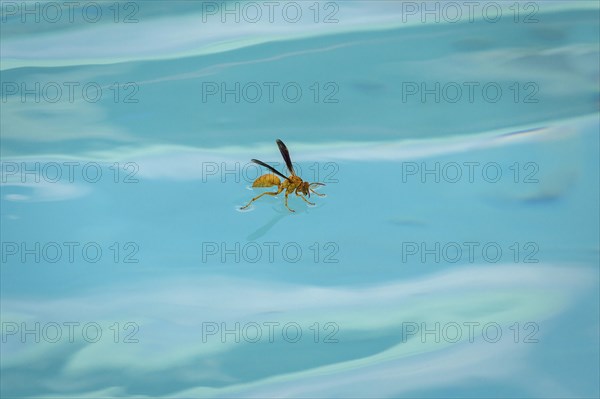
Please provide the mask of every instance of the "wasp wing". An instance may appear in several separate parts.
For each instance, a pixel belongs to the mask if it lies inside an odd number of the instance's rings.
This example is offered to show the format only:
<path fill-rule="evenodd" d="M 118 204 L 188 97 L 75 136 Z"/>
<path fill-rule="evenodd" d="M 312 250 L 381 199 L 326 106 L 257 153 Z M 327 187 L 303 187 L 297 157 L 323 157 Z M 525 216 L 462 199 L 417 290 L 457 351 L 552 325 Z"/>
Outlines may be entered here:
<path fill-rule="evenodd" d="M 292 175 L 295 175 L 289 152 L 285 144 L 279 139 L 277 139 L 276 142 L 278 146 L 282 156 L 285 162 L 288 169 Z"/>
<path fill-rule="evenodd" d="M 253 162 L 267 168 L 273 172 L 274 173 L 284 178 L 284 179 L 288 180 L 290 179 L 275 169 L 271 166 L 261 161 L 256 159 L 252 159 L 251 162 Z"/>

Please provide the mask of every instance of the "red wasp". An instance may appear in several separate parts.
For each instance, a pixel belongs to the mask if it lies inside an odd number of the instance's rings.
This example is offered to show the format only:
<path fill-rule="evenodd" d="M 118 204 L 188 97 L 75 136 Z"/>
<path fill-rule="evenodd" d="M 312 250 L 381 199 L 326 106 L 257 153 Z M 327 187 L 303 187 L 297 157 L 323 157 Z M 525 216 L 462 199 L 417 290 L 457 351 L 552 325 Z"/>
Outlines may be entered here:
<path fill-rule="evenodd" d="M 287 177 L 269 165 L 257 159 L 253 159 L 250 161 L 265 167 L 273 172 L 259 177 L 254 181 L 252 187 L 267 187 L 276 186 L 279 188 L 274 192 L 265 192 L 255 197 L 246 205 L 239 209 L 245 209 L 253 202 L 265 195 L 275 196 L 285 190 L 285 206 L 290 212 L 296 212 L 288 206 L 288 198 L 289 194 L 294 193 L 310 205 L 315 205 L 306 199 L 305 194 L 309 197 L 311 192 L 319 196 L 326 196 L 316 192 L 313 188 L 326 185 L 322 183 L 312 183 L 304 182 L 300 177 L 295 174 L 287 146 L 281 140 L 277 139 L 276 142 L 287 167 L 291 175 Z M 283 183 L 276 175 L 284 178 Z"/>

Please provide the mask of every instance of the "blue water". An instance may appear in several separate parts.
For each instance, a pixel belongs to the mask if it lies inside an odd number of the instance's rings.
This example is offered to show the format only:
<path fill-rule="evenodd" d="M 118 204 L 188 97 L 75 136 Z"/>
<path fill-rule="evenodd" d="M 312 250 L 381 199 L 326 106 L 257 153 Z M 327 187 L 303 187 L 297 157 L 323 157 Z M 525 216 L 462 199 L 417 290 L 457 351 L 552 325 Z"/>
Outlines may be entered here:
<path fill-rule="evenodd" d="M 47 21 L 55 14 L 23 17 L 20 3 L 2 1 L 1 50 L 1 302 L 0 397 L 25 397 L 303 397 L 441 397 L 599 397 L 599 293 L 599 10 L 596 1 L 498 2 L 503 17 L 492 23 L 480 14 L 451 23 L 443 15 L 438 22 L 400 2 L 320 2 L 317 23 L 314 2 L 298 2 L 304 17 L 294 24 L 277 15 L 253 23 L 217 12 L 236 3 L 179 1 L 101 2 L 101 11 L 76 6 L 72 23 L 65 7 L 58 22 Z M 286 210 L 283 196 L 261 198 L 245 211 L 238 209 L 264 190 L 250 188 L 259 171 L 250 161 L 253 157 L 285 170 L 275 141 L 278 137 L 288 145 L 297 173 L 306 180 L 325 182 L 308 205 L 292 193 Z M 291 101 L 298 86 L 303 95 Z M 263 96 L 254 102 L 257 85 Z"/>

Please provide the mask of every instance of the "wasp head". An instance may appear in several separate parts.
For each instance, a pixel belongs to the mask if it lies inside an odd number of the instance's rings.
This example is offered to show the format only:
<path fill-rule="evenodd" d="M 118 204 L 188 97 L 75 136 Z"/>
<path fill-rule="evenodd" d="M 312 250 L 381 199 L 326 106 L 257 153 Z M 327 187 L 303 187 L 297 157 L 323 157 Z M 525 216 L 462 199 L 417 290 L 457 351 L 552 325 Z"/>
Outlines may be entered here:
<path fill-rule="evenodd" d="M 305 195 L 309 195 L 308 196 L 310 199 L 309 183 L 307 182 L 303 182 L 300 187 L 300 191 Z"/>

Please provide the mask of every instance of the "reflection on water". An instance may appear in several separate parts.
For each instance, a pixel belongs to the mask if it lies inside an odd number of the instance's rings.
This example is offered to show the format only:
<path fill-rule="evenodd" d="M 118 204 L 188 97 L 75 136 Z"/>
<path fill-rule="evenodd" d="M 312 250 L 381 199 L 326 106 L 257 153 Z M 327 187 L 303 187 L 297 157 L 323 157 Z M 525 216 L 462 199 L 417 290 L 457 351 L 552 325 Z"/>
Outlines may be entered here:
<path fill-rule="evenodd" d="M 1 212 L 2 260 L 0 272 L 2 335 L 0 363 L 2 396 L 116 397 L 121 396 L 184 397 L 549 397 L 598 396 L 598 202 L 598 6 L 589 2 L 550 2 L 540 4 L 538 24 L 517 24 L 508 19 L 495 23 L 426 24 L 403 18 L 401 2 L 340 3 L 338 24 L 310 26 L 200 24 L 199 2 L 139 3 L 139 24 L 110 23 L 24 26 L 11 17 L 2 26 Z M 283 206 L 283 196 L 260 199 L 246 212 L 236 211 L 258 192 L 245 189 L 255 177 L 246 168 L 251 158 L 281 159 L 273 140 L 280 137 L 288 144 L 303 179 L 327 183 L 314 208 L 290 196 L 291 213 Z M 223 82 L 294 82 L 305 91 L 301 101 L 231 101 L 205 92 Z M 97 102 L 75 91 L 73 101 L 33 101 L 7 89 L 15 82 L 46 85 L 50 82 L 92 82 L 103 90 Z M 459 88 L 472 81 L 497 84 L 504 95 L 497 101 L 476 100 L 431 101 L 421 85 Z"/>
<path fill-rule="evenodd" d="M 530 266 L 480 266 L 454 269 L 433 275 L 366 286 L 319 287 L 227 277 L 166 278 L 159 287 L 154 283 L 115 283 L 110 293 L 98 292 L 88 294 L 84 302 L 68 296 L 41 304 L 31 300 L 6 300 L 13 320 L 86 320 L 92 314 L 101 326 L 113 325 L 114 316 L 119 314 L 120 322 L 135 321 L 140 327 L 132 339 L 139 340 L 135 345 L 122 343 L 115 353 L 112 335 L 84 347 L 69 344 L 55 345 L 44 343 L 35 347 L 11 343 L 4 349 L 12 355 L 5 362 L 6 369 L 13 374 L 31 373 L 31 358 L 62 366 L 41 372 L 42 380 L 28 386 L 31 393 L 44 389 L 43 379 L 53 380 L 54 389 L 70 392 L 73 379 L 94 391 L 119 381 L 121 387 L 106 394 L 163 392 L 177 397 L 248 396 L 280 397 L 281 392 L 293 392 L 294 396 L 320 397 L 338 392 L 352 396 L 376 396 L 362 385 L 374 378 L 382 383 L 381 392 L 388 394 L 423 390 L 425 380 L 429 390 L 474 376 L 485 379 L 518 381 L 525 368 L 521 363 L 529 351 L 552 350 L 545 341 L 553 324 L 550 320 L 578 301 L 576 292 L 594 287 L 594 275 L 590 270 L 544 265 Z M 466 330 L 460 337 L 452 332 L 453 344 L 408 328 L 408 325 L 424 326 L 433 331 L 437 322 L 444 325 L 456 323 Z M 535 320 L 540 330 L 523 331 L 531 342 L 512 334 L 513 320 Z M 235 322 L 245 326 L 255 322 L 266 335 L 254 343 L 256 333 L 245 330 L 235 339 Z M 305 334 L 292 345 L 298 334 L 282 337 L 281 327 L 294 322 Z M 335 323 L 336 328 L 317 338 L 311 329 L 316 324 Z M 496 322 L 505 335 L 499 338 L 495 331 L 488 336 L 481 326 Z M 538 384 L 531 394 L 544 395 L 543 387 Z M 206 323 L 214 324 L 216 329 L 206 333 Z M 540 383 L 549 377 L 531 374 Z M 145 384 L 148 375 L 154 376 L 152 385 Z M 261 359 L 249 368 L 248 359 Z M 103 370 L 119 370 L 121 377 Z M 266 329 L 273 322 L 271 339 Z M 585 334 L 575 333 L 573 339 L 580 339 Z"/>

